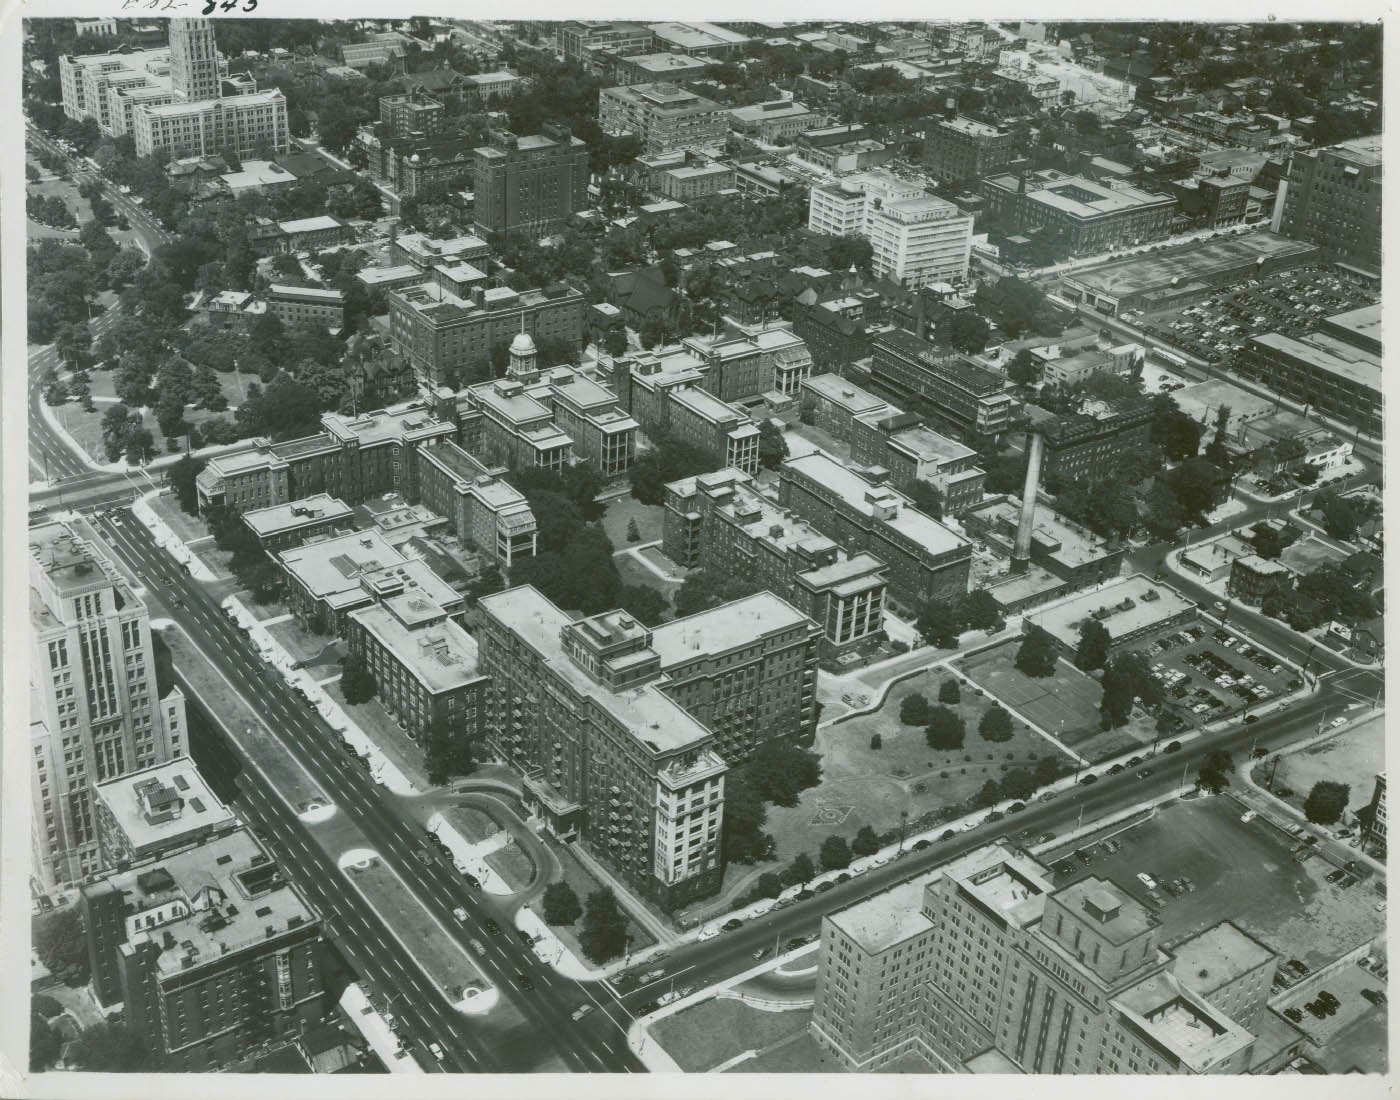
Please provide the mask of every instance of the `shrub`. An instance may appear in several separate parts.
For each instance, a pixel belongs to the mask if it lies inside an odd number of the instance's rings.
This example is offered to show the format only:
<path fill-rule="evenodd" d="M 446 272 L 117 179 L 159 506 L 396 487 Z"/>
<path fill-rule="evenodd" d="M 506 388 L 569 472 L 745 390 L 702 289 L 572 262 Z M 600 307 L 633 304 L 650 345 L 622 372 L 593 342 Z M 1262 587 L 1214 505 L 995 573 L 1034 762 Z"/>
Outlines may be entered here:
<path fill-rule="evenodd" d="M 904 697 L 900 706 L 900 721 L 906 725 L 926 725 L 929 720 L 929 702 L 921 693 L 913 693 Z"/>
<path fill-rule="evenodd" d="M 882 747 L 882 736 L 878 733 L 874 733 L 870 740 L 870 748 L 873 750 L 880 750 Z"/>
<path fill-rule="evenodd" d="M 956 704 L 960 702 L 960 685 L 956 679 L 948 678 L 941 683 L 939 694 L 939 702 L 945 704 Z"/>

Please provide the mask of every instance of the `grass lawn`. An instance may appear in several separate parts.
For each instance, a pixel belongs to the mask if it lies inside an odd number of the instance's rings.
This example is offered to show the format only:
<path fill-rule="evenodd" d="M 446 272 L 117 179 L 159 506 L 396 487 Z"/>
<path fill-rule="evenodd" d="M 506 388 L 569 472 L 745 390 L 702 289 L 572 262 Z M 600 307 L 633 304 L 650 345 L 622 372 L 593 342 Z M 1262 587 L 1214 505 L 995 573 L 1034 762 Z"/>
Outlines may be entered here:
<path fill-rule="evenodd" d="M 525 850 L 512 843 L 485 856 L 485 861 L 498 873 L 514 893 L 529 888 L 536 875 L 538 869 Z"/>
<path fill-rule="evenodd" d="M 206 525 L 199 516 L 192 516 L 184 512 L 174 494 L 167 490 L 152 498 L 148 501 L 156 515 L 164 521 L 176 535 L 186 542 L 198 539 L 208 539 L 208 541 L 199 543 L 198 549 L 206 553 L 215 549 L 210 533 Z"/>
<path fill-rule="evenodd" d="M 923 726 L 905 726 L 898 717 L 903 698 L 920 692 L 935 706 L 941 682 L 952 675 L 946 668 L 936 667 L 893 686 L 879 710 L 819 728 L 815 747 L 823 759 L 822 783 L 804 792 L 795 808 L 770 806 L 766 828 L 774 836 L 780 860 L 785 862 L 801 851 L 813 853 L 827 834 L 835 832 L 850 838 L 862 825 L 870 824 L 878 833 L 898 829 L 902 810 L 912 821 L 929 812 L 953 806 L 971 797 L 990 779 L 998 780 L 1013 767 L 1033 768 L 1040 757 L 1055 755 L 1067 769 L 1072 764 L 1068 757 L 1024 723 L 1014 719 L 1011 740 L 995 744 L 982 738 L 976 729 L 991 701 L 963 683 L 961 703 L 954 705 L 966 725 L 964 747 L 947 753 L 929 748 Z M 870 748 L 872 734 L 881 736 L 881 749 Z"/>
<path fill-rule="evenodd" d="M 655 589 L 671 603 L 675 593 L 681 586 L 677 583 L 667 581 L 639 562 L 634 555 L 624 553 L 615 556 L 614 560 L 624 585 L 640 585 Z"/>
<path fill-rule="evenodd" d="M 1154 720 L 1137 710 L 1126 726 L 1102 732 L 1099 725 L 1099 704 L 1103 691 L 1097 682 L 1063 659 L 1058 660 L 1054 677 L 1032 679 L 1013 666 L 1020 639 L 1010 639 L 1004 643 L 953 662 L 969 678 L 1034 724 L 1092 762 L 1150 743 L 1154 736 Z"/>
<path fill-rule="evenodd" d="M 685 1072 L 706 1072 L 748 1050 L 763 1050 L 806 1029 L 811 1017 L 810 1009 L 772 1012 L 755 1009 L 737 1000 L 713 998 L 657 1022 L 651 1028 L 651 1034 Z M 752 1068 L 752 1063 L 746 1062 L 737 1067 L 740 1071 Z"/>
<path fill-rule="evenodd" d="M 602 888 L 602 884 L 588 871 L 565 845 L 555 845 L 553 849 L 562 870 L 562 880 L 571 885 L 581 904 L 586 910 L 588 895 Z M 577 958 L 587 959 L 577 937 L 582 928 L 583 921 L 581 916 L 573 925 L 550 925 L 552 930 Z M 630 937 L 631 946 L 630 950 L 634 953 L 654 944 L 655 940 L 648 932 L 629 917 L 626 934 Z M 542 903 L 533 907 L 542 918 L 543 912 Z M 625 916 L 628 912 L 627 908 L 619 906 Z"/>
<path fill-rule="evenodd" d="M 398 876 L 378 858 L 367 869 L 349 868 L 344 871 L 347 879 L 361 891 L 374 909 L 381 914 L 427 975 L 449 998 L 455 1000 L 461 988 L 484 988 L 489 984 L 464 952 L 427 912 Z"/>
<path fill-rule="evenodd" d="M 316 635 L 305 629 L 294 617 L 269 627 L 268 631 L 295 660 L 302 663 L 313 678 L 320 680 L 337 673 L 344 646 L 332 635 Z"/>
<path fill-rule="evenodd" d="M 454 805 L 442 809 L 443 816 L 471 843 L 481 842 L 501 831 L 502 825 L 482 810 L 466 805 Z"/>
<path fill-rule="evenodd" d="M 1324 564 L 1334 564 L 1343 560 L 1344 556 L 1311 534 L 1295 542 L 1285 549 L 1280 556 L 1280 560 L 1300 575 L 1309 574 Z"/>
<path fill-rule="evenodd" d="M 1353 811 L 1369 804 L 1374 790 L 1376 775 L 1385 769 L 1385 733 L 1383 717 L 1377 717 L 1307 749 L 1281 756 L 1273 786 L 1291 788 L 1295 793 L 1285 800 L 1300 809 L 1313 785 L 1323 779 L 1347 784 L 1350 789 L 1348 808 Z"/>
<path fill-rule="evenodd" d="M 643 544 L 661 539 L 664 508 L 658 505 L 645 505 L 629 495 L 624 495 L 608 502 L 602 521 L 606 533 L 616 549 L 622 549 L 632 545 Z M 629 521 L 635 519 L 640 537 L 637 543 L 629 542 L 627 536 Z"/>
<path fill-rule="evenodd" d="M 74 400 L 53 409 L 57 419 L 79 444 L 85 448 L 94 460 L 101 462 L 108 461 L 102 442 L 101 423 L 103 415 L 116 402 L 113 373 L 102 368 L 89 371 L 89 386 L 94 404 L 93 412 L 86 411 Z M 192 425 L 214 417 L 230 418 L 235 407 L 243 401 L 245 387 L 256 378 L 247 374 L 230 373 L 218 375 L 222 391 L 229 404 L 229 409 L 217 413 L 186 406 L 185 419 Z M 169 443 L 161 433 L 154 414 L 143 409 L 142 424 L 154 435 L 156 457 L 172 452 Z M 69 373 L 63 372 L 66 381 Z"/>

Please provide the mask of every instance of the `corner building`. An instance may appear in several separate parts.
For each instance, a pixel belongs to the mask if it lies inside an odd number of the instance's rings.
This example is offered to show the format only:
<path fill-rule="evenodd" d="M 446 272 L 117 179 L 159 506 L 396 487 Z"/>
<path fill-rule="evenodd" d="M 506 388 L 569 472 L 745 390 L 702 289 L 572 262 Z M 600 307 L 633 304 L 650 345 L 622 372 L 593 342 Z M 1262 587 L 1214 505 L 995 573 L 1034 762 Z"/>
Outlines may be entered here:
<path fill-rule="evenodd" d="M 1254 1037 L 1239 1021 L 1258 1010 L 1269 989 L 1251 977 L 1272 963 L 1251 940 L 1249 966 L 1225 985 L 1210 977 L 1208 989 L 1199 988 L 1191 960 L 1202 951 L 1213 955 L 1232 926 L 1218 925 L 1174 948 L 1184 963 L 1158 945 L 1159 922 L 1148 909 L 1115 884 L 1092 876 L 1056 890 L 1046 870 L 1025 854 L 994 844 L 955 860 L 940 870 L 825 917 L 812 1032 L 817 1042 L 857 1070 L 875 1069 L 908 1056 L 942 1072 L 1163 1074 L 1240 1073 L 1247 1071 Z M 1238 1018 L 1208 1000 L 1207 995 L 1227 998 Z"/>

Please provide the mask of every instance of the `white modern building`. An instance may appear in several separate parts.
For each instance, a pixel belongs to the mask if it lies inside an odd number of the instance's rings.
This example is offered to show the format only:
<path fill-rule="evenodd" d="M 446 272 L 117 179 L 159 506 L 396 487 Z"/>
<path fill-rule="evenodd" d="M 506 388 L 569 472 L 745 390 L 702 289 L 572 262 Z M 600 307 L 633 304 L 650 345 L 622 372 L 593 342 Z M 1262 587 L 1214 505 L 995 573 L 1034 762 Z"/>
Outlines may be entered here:
<path fill-rule="evenodd" d="M 95 785 L 187 755 L 184 697 L 177 686 L 160 696 L 147 609 L 104 557 L 62 523 L 52 522 L 29 529 L 30 569 L 31 752 L 33 877 L 45 890 L 104 870 L 92 794 Z"/>
<path fill-rule="evenodd" d="M 970 256 L 973 219 L 951 203 L 926 193 L 920 186 L 902 180 L 888 172 L 874 171 L 855 175 L 835 183 L 813 187 L 809 200 L 809 230 L 830 235 L 866 237 L 872 243 L 874 275 L 914 287 L 940 281 L 951 283 L 966 280 Z"/>

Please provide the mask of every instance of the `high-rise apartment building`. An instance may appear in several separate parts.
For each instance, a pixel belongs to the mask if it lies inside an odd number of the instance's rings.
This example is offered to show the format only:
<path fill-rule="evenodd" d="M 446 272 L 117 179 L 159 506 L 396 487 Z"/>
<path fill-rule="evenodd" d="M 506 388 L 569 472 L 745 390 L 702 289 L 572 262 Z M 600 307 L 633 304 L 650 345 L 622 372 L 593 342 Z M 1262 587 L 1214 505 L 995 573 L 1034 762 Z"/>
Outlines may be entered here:
<path fill-rule="evenodd" d="M 1320 246 L 1328 258 L 1355 266 L 1378 277 L 1381 270 L 1382 139 L 1376 135 L 1321 149 L 1295 153 L 1290 160 L 1286 179 L 1280 182 L 1275 230 L 1286 236 Z"/>
<path fill-rule="evenodd" d="M 1265 1007 L 1276 958 L 1271 952 L 1227 922 L 1164 951 L 1156 916 L 1120 886 L 1092 876 L 1057 889 L 1049 873 L 1030 857 L 998 844 L 970 853 L 933 872 L 824 918 L 812 1035 L 851 1069 L 870 1070 L 905 1058 L 943 1072 L 1169 1074 L 1240 1073 L 1248 1069 L 1255 1036 L 1245 1026 Z"/>
<path fill-rule="evenodd" d="M 538 238 L 561 230 L 573 214 L 586 206 L 589 174 L 587 147 L 564 128 L 547 127 L 544 134 L 519 136 L 508 133 L 494 134 L 491 145 L 475 149 L 475 219 L 477 232 L 502 235 L 519 232 Z"/>
<path fill-rule="evenodd" d="M 93 801 L 93 786 L 187 754 L 184 698 L 177 686 L 160 696 L 147 609 L 109 562 L 64 524 L 55 522 L 29 529 L 30 579 L 32 798 L 33 875 L 46 889 L 104 869 Z"/>
<path fill-rule="evenodd" d="M 578 840 L 638 891 L 671 909 L 717 891 L 724 871 L 721 849 L 725 772 L 766 740 L 809 736 L 815 727 L 816 625 L 772 593 L 762 593 L 649 630 L 621 610 L 574 620 L 532 587 L 524 586 L 482 598 L 478 605 L 484 620 L 478 634 L 480 669 L 491 680 L 486 727 L 493 750 L 524 774 L 525 801 L 555 835 Z"/>
<path fill-rule="evenodd" d="M 220 97 L 220 71 L 213 24 L 210 20 L 193 18 L 171 18 L 169 26 L 170 67 L 172 86 L 178 96 L 188 101 L 214 100 Z"/>
<path fill-rule="evenodd" d="M 696 151 L 723 148 L 728 133 L 727 116 L 719 104 L 684 89 L 674 83 L 658 82 L 602 89 L 599 99 L 599 124 L 609 134 L 632 133 L 640 140 L 644 153 L 655 154 L 678 150 Z"/>

